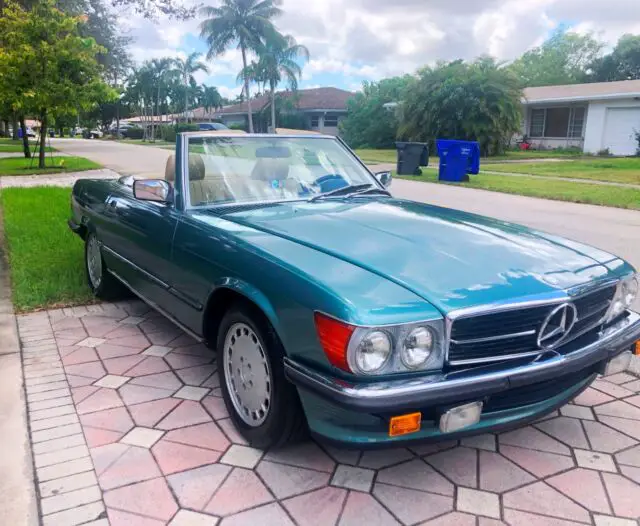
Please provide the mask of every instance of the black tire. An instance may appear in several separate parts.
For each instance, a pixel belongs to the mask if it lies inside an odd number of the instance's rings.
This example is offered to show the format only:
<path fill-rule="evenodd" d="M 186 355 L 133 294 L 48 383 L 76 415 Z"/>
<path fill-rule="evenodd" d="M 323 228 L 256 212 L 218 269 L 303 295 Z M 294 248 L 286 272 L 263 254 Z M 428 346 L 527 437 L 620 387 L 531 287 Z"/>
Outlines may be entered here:
<path fill-rule="evenodd" d="M 88 253 L 90 249 L 90 244 L 98 241 L 94 232 L 89 232 L 85 239 L 85 271 L 88 285 L 94 296 L 105 301 L 111 301 L 125 298 L 131 295 L 130 291 L 116 278 L 109 272 L 100 250 L 99 255 L 101 262 L 101 270 L 99 278 L 99 283 L 94 283 L 89 270 L 89 257 Z"/>
<path fill-rule="evenodd" d="M 264 315 L 251 304 L 241 302 L 233 305 L 223 318 L 219 327 L 216 345 L 221 386 L 225 405 L 236 428 L 251 446 L 262 449 L 277 448 L 297 442 L 306 437 L 307 424 L 296 389 L 285 377 L 283 361 L 285 351 L 275 331 Z M 228 373 L 224 363 L 224 347 L 227 334 L 233 325 L 239 323 L 246 324 L 253 330 L 267 356 L 271 371 L 272 380 L 271 401 L 267 417 L 261 425 L 254 427 L 247 424 L 238 413 L 231 399 L 227 382 Z"/>

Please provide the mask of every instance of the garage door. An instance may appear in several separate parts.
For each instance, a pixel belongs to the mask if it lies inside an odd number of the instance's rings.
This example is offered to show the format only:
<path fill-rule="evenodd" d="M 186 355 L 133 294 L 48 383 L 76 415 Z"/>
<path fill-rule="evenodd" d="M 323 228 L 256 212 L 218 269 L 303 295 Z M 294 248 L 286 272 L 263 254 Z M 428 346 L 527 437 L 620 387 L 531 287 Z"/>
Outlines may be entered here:
<path fill-rule="evenodd" d="M 640 107 L 626 107 L 624 108 L 608 108 L 606 118 L 603 139 L 603 148 L 609 148 L 610 152 L 615 155 L 635 155 L 638 147 L 638 144 L 635 138 L 635 131 L 640 132 Z"/>

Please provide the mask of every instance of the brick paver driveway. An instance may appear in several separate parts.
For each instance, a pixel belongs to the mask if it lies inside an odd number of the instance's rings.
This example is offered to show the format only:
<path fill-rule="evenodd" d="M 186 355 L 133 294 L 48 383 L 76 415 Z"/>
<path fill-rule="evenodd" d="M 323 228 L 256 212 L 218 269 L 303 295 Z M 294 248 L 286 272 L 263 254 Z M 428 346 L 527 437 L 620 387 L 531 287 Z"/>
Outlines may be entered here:
<path fill-rule="evenodd" d="M 264 452 L 247 447 L 232 426 L 223 403 L 213 354 L 137 301 L 43 312 L 19 317 L 34 456 L 44 526 L 90 523 L 98 526 L 222 525 L 380 525 L 405 524 L 494 526 L 499 524 L 557 526 L 584 524 L 615 526 L 634 524 L 640 515 L 640 412 L 640 380 L 625 373 L 595 383 L 571 404 L 536 424 L 496 436 L 485 435 L 460 441 L 373 452 L 339 450 L 310 442 L 282 451 Z"/>

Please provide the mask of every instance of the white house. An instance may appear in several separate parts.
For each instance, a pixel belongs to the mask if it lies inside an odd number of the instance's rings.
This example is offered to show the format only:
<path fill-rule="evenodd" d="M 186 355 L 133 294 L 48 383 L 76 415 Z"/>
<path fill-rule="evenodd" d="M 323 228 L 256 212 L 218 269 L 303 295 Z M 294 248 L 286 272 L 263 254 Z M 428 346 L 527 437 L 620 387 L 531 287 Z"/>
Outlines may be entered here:
<path fill-rule="evenodd" d="M 610 153 L 616 155 L 635 155 L 639 145 L 636 139 L 636 132 L 640 132 L 640 80 L 623 81 L 525 88 L 524 93 L 524 119 L 523 134 L 528 136 L 532 144 L 538 148 L 577 147 L 582 148 L 584 152 L 595 153 L 608 148 Z"/>

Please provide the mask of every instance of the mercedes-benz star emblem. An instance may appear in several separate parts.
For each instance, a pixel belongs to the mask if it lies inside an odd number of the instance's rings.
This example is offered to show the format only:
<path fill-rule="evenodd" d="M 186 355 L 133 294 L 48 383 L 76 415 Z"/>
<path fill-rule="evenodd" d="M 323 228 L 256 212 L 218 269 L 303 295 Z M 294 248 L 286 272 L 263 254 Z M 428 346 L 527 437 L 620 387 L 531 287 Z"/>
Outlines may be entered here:
<path fill-rule="evenodd" d="M 544 321 L 538 333 L 537 344 L 542 349 L 552 349 L 557 346 L 565 339 L 572 329 L 578 317 L 576 307 L 571 303 L 564 303 L 553 309 Z"/>

